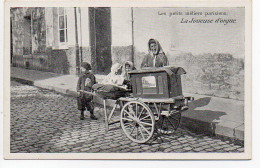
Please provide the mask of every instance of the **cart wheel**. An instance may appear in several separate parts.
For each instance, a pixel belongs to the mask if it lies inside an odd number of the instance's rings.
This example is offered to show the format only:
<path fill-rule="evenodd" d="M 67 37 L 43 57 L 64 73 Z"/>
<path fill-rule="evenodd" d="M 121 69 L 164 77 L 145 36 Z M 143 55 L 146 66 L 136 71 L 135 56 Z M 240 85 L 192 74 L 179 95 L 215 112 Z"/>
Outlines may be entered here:
<path fill-rule="evenodd" d="M 155 122 L 154 116 L 150 108 L 145 104 L 141 102 L 137 101 L 132 101 L 127 103 L 123 106 L 123 107 L 121 111 L 121 116 L 120 118 L 121 126 L 124 132 L 128 138 L 134 142 L 140 143 L 144 143 L 148 141 L 153 135 L 154 132 Z"/>
<path fill-rule="evenodd" d="M 159 120 L 157 122 L 157 131 L 163 134 L 170 134 L 175 132 L 179 126 L 180 125 L 181 117 L 181 112 L 177 111 L 172 113 L 168 116 L 166 115 L 161 115 Z"/>

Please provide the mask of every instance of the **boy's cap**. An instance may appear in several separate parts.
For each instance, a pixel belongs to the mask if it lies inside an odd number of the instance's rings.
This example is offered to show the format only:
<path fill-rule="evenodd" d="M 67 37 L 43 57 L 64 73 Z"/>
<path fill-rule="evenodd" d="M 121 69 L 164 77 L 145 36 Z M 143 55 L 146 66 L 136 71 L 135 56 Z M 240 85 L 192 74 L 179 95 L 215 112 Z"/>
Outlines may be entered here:
<path fill-rule="evenodd" d="M 81 65 L 81 67 L 85 68 L 87 70 L 91 70 L 91 65 L 90 64 L 86 62 L 82 62 Z"/>

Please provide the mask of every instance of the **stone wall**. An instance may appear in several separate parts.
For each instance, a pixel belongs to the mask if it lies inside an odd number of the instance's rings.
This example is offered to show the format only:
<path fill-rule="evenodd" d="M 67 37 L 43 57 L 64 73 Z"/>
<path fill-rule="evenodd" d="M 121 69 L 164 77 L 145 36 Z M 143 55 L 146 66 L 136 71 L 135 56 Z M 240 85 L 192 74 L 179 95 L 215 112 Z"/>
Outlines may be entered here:
<path fill-rule="evenodd" d="M 32 9 L 31 16 L 31 22 L 32 26 L 31 30 L 32 48 L 32 53 L 41 53 L 45 52 L 46 46 L 46 30 L 45 13 L 45 8 L 41 7 L 38 7 L 34 8 L 30 8 Z"/>
<path fill-rule="evenodd" d="M 82 58 L 81 59 L 82 62 L 86 62 L 91 63 L 91 56 L 90 47 L 80 47 L 80 54 Z"/>
<path fill-rule="evenodd" d="M 131 61 L 132 59 L 132 46 L 130 45 L 128 46 L 112 46 L 112 64 L 118 63 L 122 64 L 126 61 Z"/>
<path fill-rule="evenodd" d="M 182 76 L 182 83 L 184 92 L 192 93 L 209 95 L 214 96 L 235 99 L 240 100 L 244 100 L 244 59 L 235 58 L 230 54 L 223 53 L 213 54 L 209 54 L 199 55 L 195 56 L 189 53 L 190 54 L 183 54 L 173 58 L 170 55 L 170 63 L 171 65 L 183 67 L 187 72 L 187 74 Z"/>
<path fill-rule="evenodd" d="M 19 66 L 24 66 L 23 58 L 20 57 L 23 55 L 24 49 L 24 27 L 24 23 L 25 19 L 24 16 L 26 16 L 26 11 L 29 9 L 25 8 L 11 8 L 10 11 L 11 16 L 10 20 L 12 23 L 12 45 L 11 45 L 13 53 L 13 64 Z"/>
<path fill-rule="evenodd" d="M 13 65 L 23 67 L 29 68 L 30 67 L 34 67 L 39 68 L 38 63 L 33 63 L 32 60 L 34 60 L 35 56 L 39 56 L 39 61 L 43 59 L 40 57 L 45 57 L 46 41 L 46 37 L 45 14 L 45 9 L 41 7 L 42 8 L 28 8 L 11 8 L 11 12 L 12 32 L 12 44 L 11 46 L 13 51 L 12 60 Z"/>

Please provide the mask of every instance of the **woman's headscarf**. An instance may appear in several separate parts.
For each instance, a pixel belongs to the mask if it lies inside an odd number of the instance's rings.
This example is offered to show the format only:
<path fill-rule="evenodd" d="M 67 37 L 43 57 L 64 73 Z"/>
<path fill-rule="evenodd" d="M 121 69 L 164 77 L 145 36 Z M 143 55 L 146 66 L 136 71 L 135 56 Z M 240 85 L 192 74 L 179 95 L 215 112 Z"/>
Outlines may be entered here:
<path fill-rule="evenodd" d="M 111 71 L 105 78 L 101 83 L 102 84 L 109 84 L 118 85 L 122 85 L 124 79 L 122 77 L 122 73 L 119 74 L 118 71 L 119 73 L 119 69 L 120 71 L 122 67 L 123 66 L 118 63 L 115 63 L 113 66 L 112 64 Z"/>
<path fill-rule="evenodd" d="M 156 45 L 156 54 L 154 55 L 158 55 L 159 53 L 163 53 L 164 54 L 163 50 L 159 42 L 155 39 L 150 39 L 148 42 L 148 50 L 149 54 L 153 55 L 152 50 L 151 52 L 150 45 L 151 43 L 155 43 Z"/>
<path fill-rule="evenodd" d="M 161 67 L 169 65 L 168 59 L 165 54 L 161 46 L 158 41 L 154 39 L 150 39 L 148 42 L 148 50 L 149 54 L 145 55 L 141 64 L 141 68 L 148 67 Z M 155 45 L 155 50 L 154 52 L 152 51 L 150 46 L 153 42 Z"/>
<path fill-rule="evenodd" d="M 129 77 L 127 72 L 126 71 L 126 65 L 129 65 L 130 66 L 130 70 L 134 70 L 135 69 L 134 66 L 133 62 L 129 61 L 126 61 L 123 65 L 122 71 L 122 75 L 124 79 L 129 80 Z"/>
<path fill-rule="evenodd" d="M 123 66 L 118 63 L 114 63 L 116 64 L 112 65 L 111 70 L 111 72 L 109 73 L 113 74 L 117 74 L 118 72 L 122 67 Z"/>

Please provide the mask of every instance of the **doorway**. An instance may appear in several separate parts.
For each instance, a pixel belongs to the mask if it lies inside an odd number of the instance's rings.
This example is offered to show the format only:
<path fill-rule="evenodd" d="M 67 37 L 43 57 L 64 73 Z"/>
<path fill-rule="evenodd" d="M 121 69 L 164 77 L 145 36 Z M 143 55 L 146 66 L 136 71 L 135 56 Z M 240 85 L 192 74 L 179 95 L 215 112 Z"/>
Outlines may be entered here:
<path fill-rule="evenodd" d="M 90 7 L 89 10 L 90 40 L 91 60 L 92 68 L 94 73 L 105 74 L 109 73 L 112 64 L 111 49 L 111 8 L 109 7 Z"/>
<path fill-rule="evenodd" d="M 23 25 L 23 34 L 24 32 L 23 41 L 23 55 L 28 55 L 32 54 L 32 47 L 31 32 L 31 17 L 30 15 L 28 16 L 24 16 Z"/>

